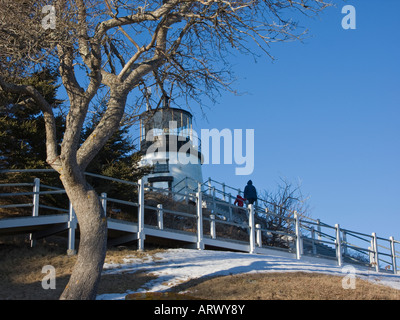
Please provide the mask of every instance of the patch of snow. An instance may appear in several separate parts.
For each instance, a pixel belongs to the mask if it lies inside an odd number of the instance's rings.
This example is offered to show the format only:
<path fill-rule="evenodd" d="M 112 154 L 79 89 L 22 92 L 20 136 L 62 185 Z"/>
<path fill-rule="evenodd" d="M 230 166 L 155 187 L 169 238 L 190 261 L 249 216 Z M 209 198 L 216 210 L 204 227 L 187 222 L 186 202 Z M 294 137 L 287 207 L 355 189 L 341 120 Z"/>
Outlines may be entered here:
<path fill-rule="evenodd" d="M 349 274 L 336 265 L 323 262 L 319 263 L 316 259 L 308 259 L 304 257 L 300 260 L 296 260 L 284 257 L 268 255 L 259 255 L 244 253 L 221 251 L 186 249 L 171 249 L 158 253 L 151 257 L 144 259 L 131 258 L 127 257 L 122 264 L 105 264 L 103 272 L 108 273 L 117 274 L 121 272 L 131 272 L 144 271 L 158 277 L 148 282 L 139 291 L 129 291 L 118 294 L 106 294 L 98 295 L 96 299 L 103 300 L 109 300 L 124 299 L 127 294 L 137 292 L 163 292 L 168 290 L 172 287 L 189 280 L 203 277 L 207 277 L 228 275 L 249 273 L 282 272 L 314 272 L 340 276 L 344 277 Z M 378 273 L 367 268 L 354 266 L 355 274 L 358 278 L 392 287 L 396 289 L 400 289 L 400 276 L 386 273 Z"/>

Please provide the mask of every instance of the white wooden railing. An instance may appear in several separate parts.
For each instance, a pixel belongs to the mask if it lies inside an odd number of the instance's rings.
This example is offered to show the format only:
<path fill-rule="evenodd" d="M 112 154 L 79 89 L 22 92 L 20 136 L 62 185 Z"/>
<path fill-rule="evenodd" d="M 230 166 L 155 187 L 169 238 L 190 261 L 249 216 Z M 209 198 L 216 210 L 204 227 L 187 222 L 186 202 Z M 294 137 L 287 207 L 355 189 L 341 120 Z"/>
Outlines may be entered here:
<path fill-rule="evenodd" d="M 232 195 L 226 191 L 231 188 L 240 194 L 239 190 L 220 183 L 221 189 L 212 184 L 213 180 L 209 179 L 203 183 L 198 183 L 198 190 L 179 190 L 180 192 L 155 188 L 144 184 L 143 180 L 132 182 L 90 173 L 85 173 L 90 177 L 122 183 L 130 188 L 137 188 L 137 201 L 109 198 L 105 192 L 100 195 L 103 207 L 106 212 L 109 205 L 121 205 L 132 207 L 137 217 L 128 229 L 124 225 L 120 230 L 131 232 L 130 240 L 137 240 L 139 250 L 143 250 L 147 234 L 159 237 L 167 237 L 192 243 L 196 248 L 201 250 L 208 246 L 226 247 L 253 253 L 262 253 L 271 250 L 285 251 L 300 260 L 304 255 L 335 260 L 339 267 L 345 263 L 362 263 L 382 272 L 390 271 L 397 274 L 397 260 L 399 256 L 396 247 L 400 242 L 391 237 L 389 239 L 378 237 L 376 233 L 368 234 L 342 228 L 337 224 L 333 226 L 324 223 L 319 220 L 306 217 L 295 211 L 289 213 L 283 217 L 274 212 L 270 212 L 262 206 L 266 201 L 260 198 L 256 206 L 251 205 L 241 208 L 232 203 Z M 68 230 L 68 254 L 75 253 L 75 233 L 78 223 L 72 205 L 67 208 L 62 208 L 45 205 L 40 199 L 45 196 L 66 193 L 62 188 L 43 184 L 37 177 L 30 183 L 0 183 L 0 188 L 32 188 L 31 191 L 24 191 L 0 193 L 0 198 L 31 197 L 31 203 L 0 204 L 0 209 L 31 208 L 30 218 L 40 218 L 41 208 L 56 214 L 42 217 L 42 224 L 61 224 L 58 228 L 52 227 L 53 231 Z M 195 213 L 172 210 L 165 207 L 162 202 L 152 206 L 145 202 L 151 192 L 164 194 L 174 198 L 180 198 L 195 205 Z M 190 231 L 175 230 L 173 226 L 166 227 L 164 222 L 167 214 L 194 221 L 195 230 Z M 12 228 L 33 225 L 37 220 L 20 219 L 20 224 L 16 223 L 17 217 L 0 219 L 0 232 L 5 231 L 9 232 Z M 247 239 L 238 240 L 226 235 L 220 235 L 217 228 L 222 225 L 246 231 Z M 266 224 L 256 223 L 277 217 L 286 219 L 288 227 L 284 229 L 267 229 Z M 44 170 L 1 170 L 0 174 L 21 173 L 41 173 L 54 171 Z M 145 223 L 145 210 L 156 213 L 156 223 L 153 225 Z M 273 234 L 280 239 L 280 247 L 275 247 L 268 243 Z M 118 229 L 118 222 L 109 217 L 109 226 Z M 34 244 L 35 234 L 31 232 L 31 243 Z M 50 233 L 41 232 L 42 237 Z M 235 221 L 239 216 L 243 221 Z"/>

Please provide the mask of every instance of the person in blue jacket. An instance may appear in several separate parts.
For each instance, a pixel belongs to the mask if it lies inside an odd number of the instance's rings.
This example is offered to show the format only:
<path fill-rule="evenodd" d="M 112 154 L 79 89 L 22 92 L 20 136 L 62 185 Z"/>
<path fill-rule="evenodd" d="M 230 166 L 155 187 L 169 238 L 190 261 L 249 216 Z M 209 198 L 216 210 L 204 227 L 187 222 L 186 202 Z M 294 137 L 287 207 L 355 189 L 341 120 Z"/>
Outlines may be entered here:
<path fill-rule="evenodd" d="M 257 193 L 256 189 L 253 185 L 251 180 L 249 180 L 244 190 L 244 198 L 248 200 L 249 204 L 254 204 L 254 203 L 257 199 Z"/>

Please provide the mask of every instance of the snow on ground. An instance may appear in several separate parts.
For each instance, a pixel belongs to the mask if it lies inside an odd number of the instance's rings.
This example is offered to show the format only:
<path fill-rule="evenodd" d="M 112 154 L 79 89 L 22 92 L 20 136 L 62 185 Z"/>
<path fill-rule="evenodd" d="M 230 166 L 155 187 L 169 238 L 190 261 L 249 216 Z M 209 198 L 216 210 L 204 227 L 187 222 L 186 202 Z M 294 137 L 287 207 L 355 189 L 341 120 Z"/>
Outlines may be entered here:
<path fill-rule="evenodd" d="M 125 257 L 123 264 L 104 264 L 103 273 L 113 274 L 142 271 L 156 275 L 157 279 L 152 280 L 147 283 L 138 291 L 128 291 L 123 293 L 98 295 L 97 300 L 111 300 L 124 299 L 127 294 L 138 292 L 164 292 L 172 287 L 188 280 L 207 276 L 218 276 L 245 273 L 276 272 L 315 272 L 343 276 L 349 276 L 349 272 L 355 272 L 356 277 L 400 289 L 400 276 L 387 273 L 378 273 L 362 267 L 355 267 L 349 271 L 347 264 L 341 267 L 331 264 L 326 259 L 319 262 L 315 259 L 311 260 L 304 257 L 300 260 L 277 256 L 267 255 L 259 255 L 244 253 L 221 251 L 186 249 L 169 249 L 164 252 L 158 253 L 153 256 L 148 256 L 143 259 Z"/>

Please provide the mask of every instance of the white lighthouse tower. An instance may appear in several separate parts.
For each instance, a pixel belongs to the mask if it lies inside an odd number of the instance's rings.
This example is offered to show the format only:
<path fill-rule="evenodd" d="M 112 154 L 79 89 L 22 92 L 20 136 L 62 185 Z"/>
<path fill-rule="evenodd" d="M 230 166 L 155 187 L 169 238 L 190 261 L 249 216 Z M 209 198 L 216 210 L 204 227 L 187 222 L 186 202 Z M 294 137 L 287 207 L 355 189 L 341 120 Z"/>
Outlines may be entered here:
<path fill-rule="evenodd" d="M 167 189 L 177 192 L 183 192 L 197 190 L 198 183 L 203 181 L 202 176 L 200 142 L 192 127 L 192 114 L 186 110 L 175 108 L 171 108 L 167 102 L 162 108 L 154 109 L 149 108 L 139 116 L 140 124 L 140 151 L 142 154 L 141 165 L 153 165 L 153 172 L 143 177 L 145 183 L 157 188 Z"/>

